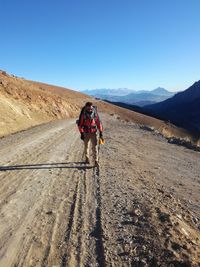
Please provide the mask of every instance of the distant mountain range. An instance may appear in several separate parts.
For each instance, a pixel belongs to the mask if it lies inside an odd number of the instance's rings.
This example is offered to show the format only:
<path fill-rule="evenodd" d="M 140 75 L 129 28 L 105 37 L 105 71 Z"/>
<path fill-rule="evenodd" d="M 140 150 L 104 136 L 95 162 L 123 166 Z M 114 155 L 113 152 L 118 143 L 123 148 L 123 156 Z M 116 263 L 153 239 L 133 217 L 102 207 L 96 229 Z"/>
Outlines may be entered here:
<path fill-rule="evenodd" d="M 134 90 L 126 88 L 109 89 L 105 88 L 102 88 L 98 89 L 87 89 L 80 92 L 93 96 L 97 97 L 104 96 L 124 96 L 130 93 L 134 92 Z"/>
<path fill-rule="evenodd" d="M 163 88 L 159 87 L 151 91 L 143 90 L 137 91 L 130 89 L 127 88 L 109 89 L 104 88 L 100 89 L 89 90 L 89 89 L 82 91 L 84 93 L 94 97 L 114 102 L 119 102 L 131 105 L 143 106 L 160 102 L 167 99 L 168 98 L 173 96 L 175 94 L 172 92 L 170 92 Z"/>
<path fill-rule="evenodd" d="M 178 93 L 171 98 L 159 103 L 145 107 L 145 111 L 147 111 L 151 115 L 158 117 L 165 120 L 169 120 L 176 125 L 187 129 L 196 133 L 200 136 L 200 81 L 194 83 L 191 87 L 182 92 Z"/>

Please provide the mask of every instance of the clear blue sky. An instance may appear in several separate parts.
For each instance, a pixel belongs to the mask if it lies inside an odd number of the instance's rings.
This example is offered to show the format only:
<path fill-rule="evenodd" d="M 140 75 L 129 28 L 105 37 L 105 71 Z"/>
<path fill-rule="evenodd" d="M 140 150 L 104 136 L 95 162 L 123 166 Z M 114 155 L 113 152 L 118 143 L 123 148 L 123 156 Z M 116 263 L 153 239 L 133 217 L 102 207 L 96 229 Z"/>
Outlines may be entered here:
<path fill-rule="evenodd" d="M 99 88 L 115 88 L 124 87 L 136 89 L 153 89 L 160 86 L 170 90 L 182 90 L 187 88 L 195 81 L 200 79 L 200 0 L 56 0 L 0 0 L 0 23 L 1 27 L 0 40 L 0 69 L 24 78 L 55 84 L 74 89 Z"/>

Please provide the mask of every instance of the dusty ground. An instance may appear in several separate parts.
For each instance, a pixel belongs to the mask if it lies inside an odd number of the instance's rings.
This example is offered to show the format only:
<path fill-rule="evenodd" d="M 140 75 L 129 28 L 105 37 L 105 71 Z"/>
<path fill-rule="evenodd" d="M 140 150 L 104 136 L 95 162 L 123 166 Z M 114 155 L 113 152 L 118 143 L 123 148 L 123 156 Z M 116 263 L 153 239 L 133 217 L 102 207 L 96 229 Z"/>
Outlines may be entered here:
<path fill-rule="evenodd" d="M 0 260 L 0 267 L 15 266 L 55 266 L 89 266 L 162 266 L 200 266 L 200 201 L 199 197 L 200 181 L 200 153 L 167 143 L 164 138 L 143 130 L 133 123 L 122 122 L 113 116 L 104 115 L 103 120 L 105 131 L 106 144 L 100 148 L 100 162 L 101 166 L 99 172 L 90 166 L 84 166 L 82 155 L 83 147 L 74 120 L 52 122 L 0 139 Z"/>

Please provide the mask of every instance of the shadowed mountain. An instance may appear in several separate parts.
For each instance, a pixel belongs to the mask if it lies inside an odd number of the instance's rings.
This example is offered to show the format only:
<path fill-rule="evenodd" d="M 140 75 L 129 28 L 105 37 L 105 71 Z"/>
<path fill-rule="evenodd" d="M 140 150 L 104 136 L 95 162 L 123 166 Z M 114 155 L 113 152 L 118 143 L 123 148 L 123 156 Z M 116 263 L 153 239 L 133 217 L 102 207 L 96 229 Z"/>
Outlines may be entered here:
<path fill-rule="evenodd" d="M 190 87 L 186 90 L 182 92 L 178 93 L 173 97 L 162 102 L 152 105 L 146 106 L 145 109 L 150 114 L 165 120 L 168 120 L 177 125 L 186 129 L 194 132 L 200 135 L 200 81 L 196 82 Z"/>

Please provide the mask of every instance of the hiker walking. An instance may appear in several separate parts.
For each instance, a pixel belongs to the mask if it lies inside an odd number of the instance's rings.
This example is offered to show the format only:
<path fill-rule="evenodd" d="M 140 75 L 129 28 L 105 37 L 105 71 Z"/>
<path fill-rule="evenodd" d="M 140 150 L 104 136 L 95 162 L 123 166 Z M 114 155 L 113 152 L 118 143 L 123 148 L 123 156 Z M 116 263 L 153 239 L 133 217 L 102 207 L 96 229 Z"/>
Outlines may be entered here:
<path fill-rule="evenodd" d="M 78 124 L 79 130 L 81 134 L 81 138 L 84 142 L 84 152 L 86 161 L 86 165 L 90 163 L 89 156 L 89 149 L 90 143 L 92 144 L 92 148 L 94 163 L 95 161 L 95 166 L 99 167 L 98 150 L 98 129 L 99 131 L 99 137 L 103 139 L 103 127 L 98 114 L 97 109 L 91 102 L 87 102 L 83 108 L 82 109 L 79 117 Z"/>

